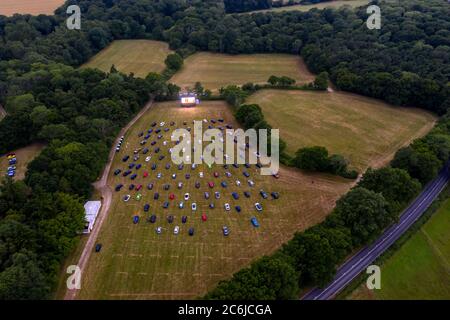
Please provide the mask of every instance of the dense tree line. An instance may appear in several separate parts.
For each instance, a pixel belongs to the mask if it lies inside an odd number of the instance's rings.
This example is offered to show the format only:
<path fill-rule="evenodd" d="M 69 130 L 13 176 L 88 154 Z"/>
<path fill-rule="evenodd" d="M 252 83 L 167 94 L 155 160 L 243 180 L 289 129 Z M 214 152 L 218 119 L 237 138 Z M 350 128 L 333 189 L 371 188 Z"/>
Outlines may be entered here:
<path fill-rule="evenodd" d="M 245 12 L 257 10 L 268 9 L 272 7 L 272 0 L 224 0 L 225 11 L 228 13 Z"/>

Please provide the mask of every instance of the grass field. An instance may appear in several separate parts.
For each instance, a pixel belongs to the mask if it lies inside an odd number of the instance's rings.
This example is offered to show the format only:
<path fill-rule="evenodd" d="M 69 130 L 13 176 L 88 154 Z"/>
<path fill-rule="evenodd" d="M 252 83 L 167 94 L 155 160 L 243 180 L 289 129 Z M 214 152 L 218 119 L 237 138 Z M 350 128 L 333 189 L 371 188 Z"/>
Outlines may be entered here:
<path fill-rule="evenodd" d="M 220 280 L 228 278 L 235 272 L 248 265 L 256 258 L 272 252 L 291 237 L 294 232 L 318 223 L 329 213 L 336 200 L 352 186 L 350 181 L 327 175 L 306 175 L 292 169 L 282 168 L 278 180 L 270 176 L 260 176 L 253 165 L 248 171 L 256 186 L 249 188 L 242 173 L 245 168 L 241 165 L 238 169 L 230 166 L 231 178 L 224 177 L 225 169 L 217 165 L 210 168 L 202 164 L 194 170 L 188 165 L 180 171 L 173 165 L 168 171 L 163 167 L 170 162 L 168 150 L 170 143 L 164 147 L 162 140 L 170 141 L 171 131 L 177 127 L 184 127 L 182 121 L 187 121 L 189 126 L 192 120 L 225 118 L 225 123 L 236 124 L 228 106 L 224 102 L 204 102 L 196 108 L 181 109 L 176 102 L 159 103 L 153 106 L 132 128 L 126 135 L 122 150 L 115 157 L 112 169 L 126 169 L 121 157 L 131 155 L 139 145 L 138 133 L 147 130 L 152 122 L 175 121 L 176 125 L 159 140 L 157 144 L 166 158 L 159 162 L 151 150 L 152 160 L 145 163 L 143 154 L 138 162 L 143 164 L 135 184 L 142 183 L 144 187 L 141 191 L 143 198 L 139 201 L 135 200 L 136 191 L 128 191 L 130 179 L 111 174 L 109 181 L 112 188 L 121 181 L 125 186 L 120 192 L 115 192 L 110 211 L 100 231 L 98 242 L 104 244 L 101 252 L 92 254 L 83 277 L 78 299 L 180 299 L 195 298 L 213 288 Z M 263 200 L 258 193 L 260 189 L 279 192 L 280 200 Z M 190 193 L 191 199 L 185 203 L 185 209 L 178 209 L 177 204 L 186 192 Z M 171 192 L 175 194 L 175 200 L 171 201 L 168 210 L 161 207 Z M 260 226 L 257 230 L 250 223 L 251 216 L 257 216 Z M 157 215 L 157 222 L 153 224 L 146 222 L 146 218 L 153 213 Z M 258 214 L 254 207 L 254 202 L 261 202 L 264 210 Z M 230 235 L 226 238 L 222 234 L 222 225 L 230 227 Z M 132 215 L 140 215 L 141 221 L 136 225 L 132 223 Z M 171 225 L 165 219 L 170 213 L 176 217 Z M 122 197 L 129 193 L 134 197 L 128 202 L 123 202 Z M 149 182 L 155 182 L 155 187 L 151 192 L 145 188 Z M 233 200 L 231 194 L 234 190 L 240 194 L 240 200 Z M 195 235 L 191 238 L 187 233 L 189 227 L 195 227 Z M 150 213 L 143 213 L 144 203 L 150 203 Z M 155 226 L 163 226 L 162 235 L 156 235 Z M 173 235 L 173 229 L 176 225 L 180 226 L 180 235 Z M 241 194 L 246 190 L 251 191 L 251 198 L 247 199 Z M 231 203 L 231 212 L 224 211 L 225 202 Z M 194 213 L 190 207 L 194 200 L 199 208 Z M 188 216 L 187 224 L 180 223 L 182 214 Z M 205 200 L 203 195 L 206 190 L 211 193 L 211 199 Z M 160 192 L 160 200 L 153 200 L 154 191 Z M 225 189 L 218 184 L 225 180 L 230 185 Z M 171 183 L 170 191 L 162 190 L 165 183 Z M 200 221 L 203 213 L 208 214 L 208 222 Z M 241 214 L 235 211 L 234 206 L 239 204 L 242 208 Z M 202 182 L 200 190 L 193 187 L 196 181 Z M 216 185 L 211 190 L 206 184 L 212 180 Z M 152 163 L 158 163 L 156 171 L 149 170 Z M 185 184 L 180 191 L 175 185 L 180 181 Z M 214 199 L 214 190 L 221 193 L 220 199 Z M 210 202 L 215 202 L 215 209 L 207 208 Z M 149 171 L 149 177 L 143 178 L 143 170 Z M 212 177 L 215 170 L 221 174 L 219 178 Z M 160 180 L 156 179 L 157 171 L 164 175 Z M 177 180 L 172 180 L 171 173 L 178 173 Z M 238 187 L 235 183 L 236 179 L 242 180 L 242 185 Z M 185 172 L 192 175 L 188 181 L 184 176 Z M 204 178 L 199 178 L 199 171 L 204 171 Z"/>
<path fill-rule="evenodd" d="M 304 83 L 314 81 L 314 75 L 309 72 L 301 58 L 297 55 L 277 54 L 268 54 L 230 55 L 204 52 L 200 52 L 188 57 L 185 61 L 182 69 L 169 80 L 182 88 L 188 87 L 193 88 L 196 81 L 201 82 L 204 87 L 213 91 L 217 91 L 220 87 L 232 84 L 241 85 L 247 82 L 260 83 L 266 83 L 268 79 L 271 75 L 284 76 L 288 76 L 295 79 L 299 83 Z"/>
<path fill-rule="evenodd" d="M 338 8 L 347 5 L 353 7 L 357 7 L 367 5 L 371 0 L 334 0 L 336 1 L 317 3 L 318 4 L 301 5 L 297 5 L 281 7 L 277 7 L 265 10 L 254 11 L 243 13 L 241 14 L 245 14 L 259 12 L 268 12 L 268 11 L 272 12 L 293 11 L 300 11 L 305 12 L 310 10 L 314 8 L 320 9 L 329 8 Z"/>
<path fill-rule="evenodd" d="M 66 1 L 64 0 L 0 0 L 0 15 L 12 16 L 14 13 L 38 15 L 39 14 L 53 14 L 54 11 Z"/>
<path fill-rule="evenodd" d="M 318 145 L 327 147 L 330 153 L 338 153 L 343 155 L 350 161 L 350 165 L 358 170 L 362 170 L 369 166 L 378 167 L 387 163 L 398 149 L 407 144 L 416 137 L 422 136 L 432 128 L 436 119 L 433 115 L 422 110 L 413 108 L 392 107 L 380 101 L 353 94 L 337 92 L 288 91 L 280 90 L 262 90 L 249 97 L 246 103 L 256 103 L 261 106 L 266 119 L 272 127 L 280 129 L 280 137 L 286 141 L 288 146 L 287 151 L 292 155 L 299 147 Z"/>
<path fill-rule="evenodd" d="M 108 73 L 113 64 L 120 71 L 126 74 L 133 73 L 139 77 L 145 78 L 149 72 L 162 72 L 165 67 L 165 60 L 167 55 L 171 53 L 167 43 L 149 40 L 116 40 L 109 46 L 96 55 L 89 61 L 82 66 L 84 67 L 97 68 Z"/>
<path fill-rule="evenodd" d="M 35 143 L 26 147 L 12 151 L 12 152 L 16 154 L 17 159 L 16 170 L 16 174 L 14 179 L 18 180 L 22 180 L 25 176 L 28 164 L 41 152 L 45 145 L 40 143 Z M 0 156 L 0 176 L 3 177 L 6 173 L 8 166 L 8 161 L 6 156 Z"/>
<path fill-rule="evenodd" d="M 363 284 L 348 297 L 348 299 L 444 299 L 450 300 L 450 200 L 448 198 L 441 207 L 418 232 L 411 237 L 400 249 L 381 266 L 381 289 L 372 291 L 368 290 Z"/>

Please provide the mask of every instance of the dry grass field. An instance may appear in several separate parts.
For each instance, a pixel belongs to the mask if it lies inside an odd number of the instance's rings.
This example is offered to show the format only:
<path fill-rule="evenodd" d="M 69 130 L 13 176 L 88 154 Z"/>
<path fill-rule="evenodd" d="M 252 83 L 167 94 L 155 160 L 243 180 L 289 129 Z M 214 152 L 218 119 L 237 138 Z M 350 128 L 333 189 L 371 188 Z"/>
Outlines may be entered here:
<path fill-rule="evenodd" d="M 247 82 L 260 83 L 266 83 L 268 79 L 271 75 L 284 76 L 288 76 L 294 79 L 299 83 L 306 83 L 314 80 L 314 75 L 309 72 L 302 59 L 298 55 L 276 54 L 268 54 L 230 55 L 204 52 L 200 52 L 190 56 L 185 59 L 183 69 L 173 76 L 170 81 L 178 85 L 183 89 L 187 87 L 193 88 L 197 81 L 201 82 L 204 87 L 213 91 L 217 91 L 223 86 L 234 84 L 241 85 Z"/>
<path fill-rule="evenodd" d="M 317 145 L 324 146 L 332 153 L 338 153 L 344 155 L 350 162 L 351 166 L 361 171 L 369 166 L 379 167 L 390 161 L 397 150 L 411 141 L 415 138 L 425 135 L 434 125 L 436 117 L 422 109 L 394 107 L 380 101 L 357 95 L 341 92 L 323 92 L 272 90 L 262 90 L 249 97 L 246 103 L 256 103 L 260 105 L 267 121 L 275 128 L 280 128 L 280 137 L 286 141 L 288 146 L 287 151 L 292 155 L 300 147 Z"/>
<path fill-rule="evenodd" d="M 14 179 L 18 180 L 22 180 L 25 176 L 28 164 L 37 156 L 38 156 L 45 146 L 44 144 L 39 143 L 35 143 L 26 147 L 15 150 L 11 152 L 16 154 L 17 159 L 16 170 L 16 174 Z M 8 161 L 6 156 L 0 156 L 0 176 L 3 177 L 6 173 L 8 166 Z"/>
<path fill-rule="evenodd" d="M 60 6 L 64 4 L 65 0 L 0 0 L 0 15 L 11 16 L 16 13 L 23 14 L 31 14 L 33 15 L 46 14 L 50 15 Z"/>
<path fill-rule="evenodd" d="M 140 148 L 138 134 L 148 130 L 152 122 L 165 122 L 170 131 L 160 133 L 164 136 L 158 140 L 153 132 L 148 142 L 157 141 L 155 146 L 145 145 L 150 148 L 151 162 L 144 162 L 146 155 L 141 155 L 137 162 L 144 166 L 137 171 L 138 176 L 133 183 L 143 185 L 141 201 L 135 199 L 138 192 L 127 190 L 132 181 L 127 177 L 110 175 L 109 182 L 112 189 L 120 182 L 125 186 L 120 192 L 114 192 L 111 209 L 100 231 L 98 242 L 104 244 L 101 252 L 92 254 L 84 273 L 78 299 L 187 299 L 203 295 L 221 280 L 229 278 L 233 273 L 248 265 L 256 258 L 274 251 L 297 231 L 318 223 L 329 213 L 338 198 L 351 187 L 351 181 L 327 175 L 307 175 L 288 168 L 282 168 L 280 179 L 260 175 L 255 166 L 247 169 L 242 165 L 237 169 L 231 166 L 227 169 L 233 176 L 228 178 L 224 175 L 225 169 L 220 165 L 215 165 L 210 168 L 203 164 L 194 169 L 187 165 L 180 171 L 169 159 L 170 135 L 175 128 L 191 126 L 192 120 L 224 118 L 225 123 L 236 124 L 229 107 L 224 102 L 204 102 L 196 108 L 180 108 L 176 102 L 156 103 L 132 128 L 127 134 L 122 148 L 113 161 L 112 172 L 117 168 L 124 170 L 131 161 L 121 162 L 124 155 L 133 155 L 133 150 Z M 279 200 L 263 199 L 259 194 L 260 189 L 270 192 L 277 191 L 280 195 Z M 190 199 L 186 201 L 184 209 L 179 209 L 178 204 L 186 192 L 190 192 Z M 250 188 L 243 174 L 244 170 L 248 171 L 256 186 Z M 256 216 L 260 224 L 260 228 L 254 228 L 249 221 L 252 216 Z M 225 224 L 230 228 L 229 237 L 222 236 L 222 228 Z M 145 220 L 153 213 L 158 217 L 154 225 Z M 258 213 L 253 205 L 260 201 L 264 210 Z M 170 225 L 165 218 L 169 215 L 174 215 L 174 222 Z M 195 236 L 188 236 L 189 227 L 195 227 Z M 133 197 L 126 203 L 121 199 L 128 193 Z M 169 209 L 162 209 L 163 201 L 170 201 Z M 141 218 L 137 225 L 132 222 L 134 214 Z M 164 229 L 159 236 L 154 230 L 158 225 Z M 150 191 L 145 187 L 152 181 L 155 185 L 154 189 Z M 234 190 L 241 197 L 235 201 L 231 195 Z M 228 181 L 228 188 L 220 187 L 220 181 Z M 191 202 L 197 202 L 197 211 L 191 210 Z M 181 227 L 178 235 L 172 234 L 175 226 Z M 225 203 L 231 204 L 231 211 L 227 212 L 224 208 Z M 251 198 L 245 198 L 243 194 L 246 190 L 251 192 Z M 160 197 L 157 201 L 153 199 L 154 192 L 159 192 Z M 209 201 L 204 198 L 205 190 L 211 194 Z M 221 193 L 220 199 L 214 199 L 215 190 Z M 188 218 L 186 225 L 181 222 L 182 214 Z M 201 214 L 208 214 L 207 222 L 201 220 Z M 146 213 L 143 208 L 147 202 L 151 209 Z M 193 187 L 196 181 L 201 183 L 200 190 Z M 235 205 L 240 205 L 243 212 L 237 213 Z M 165 191 L 162 186 L 170 183 L 170 190 Z M 149 168 L 155 162 L 158 168 L 153 171 Z M 175 195 L 175 200 L 167 200 L 170 193 Z M 184 185 L 180 191 L 176 186 L 181 181 Z M 216 185 L 212 189 L 206 184 L 211 181 Z M 159 146 L 162 150 L 156 154 L 153 149 Z M 221 174 L 217 179 L 213 175 L 214 170 Z M 235 184 L 237 178 L 243 183 L 240 187 Z M 143 172 L 148 170 L 149 176 L 144 179 Z M 155 178 L 158 172 L 162 173 L 162 179 Z M 211 202 L 215 203 L 214 210 L 208 207 Z M 161 161 L 157 159 L 159 155 L 167 156 Z M 191 174 L 190 180 L 185 178 L 186 172 Z M 176 180 L 171 177 L 172 173 L 178 174 Z M 175 126 L 169 126 L 170 121 L 176 121 Z M 171 163 L 170 169 L 165 169 L 166 163 Z M 204 172 L 204 178 L 199 177 L 199 171 Z"/>
<path fill-rule="evenodd" d="M 303 5 L 297 5 L 281 7 L 255 11 L 243 13 L 241 14 L 245 14 L 259 12 L 268 12 L 268 11 L 272 12 L 295 11 L 300 11 L 305 12 L 310 10 L 314 8 L 318 9 L 333 8 L 339 8 L 346 5 L 353 7 L 357 7 L 367 5 L 371 0 L 334 0 L 336 1 L 324 2 L 315 4 Z"/>
<path fill-rule="evenodd" d="M 106 72 L 110 71 L 112 64 L 120 71 L 126 74 L 133 73 L 139 77 L 145 78 L 149 72 L 162 72 L 165 67 L 165 60 L 167 55 L 171 53 L 167 43 L 149 40 L 117 40 L 92 58 L 92 59 L 82 66 L 84 67 L 97 68 Z"/>

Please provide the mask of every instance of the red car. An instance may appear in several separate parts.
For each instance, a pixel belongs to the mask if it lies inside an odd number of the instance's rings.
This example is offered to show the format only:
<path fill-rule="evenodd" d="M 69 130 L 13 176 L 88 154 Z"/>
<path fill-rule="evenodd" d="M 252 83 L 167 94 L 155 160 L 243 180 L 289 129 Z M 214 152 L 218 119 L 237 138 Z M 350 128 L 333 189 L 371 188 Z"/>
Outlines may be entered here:
<path fill-rule="evenodd" d="M 145 170 L 143 176 L 144 178 L 148 177 L 148 172 L 146 171 Z"/>
<path fill-rule="evenodd" d="M 136 187 L 136 191 L 138 191 L 142 189 L 142 185 L 140 184 Z"/>
<path fill-rule="evenodd" d="M 202 214 L 202 218 L 201 216 L 202 221 L 207 221 L 207 215 L 206 214 Z"/>
<path fill-rule="evenodd" d="M 215 178 L 219 177 L 219 173 L 218 172 L 214 172 L 214 177 L 217 177 Z"/>
<path fill-rule="evenodd" d="M 171 200 L 174 200 L 175 196 L 172 192 L 169 196 L 170 201 Z"/>
<path fill-rule="evenodd" d="M 208 186 L 211 188 L 215 187 L 214 186 L 214 183 L 212 182 L 208 182 Z"/>

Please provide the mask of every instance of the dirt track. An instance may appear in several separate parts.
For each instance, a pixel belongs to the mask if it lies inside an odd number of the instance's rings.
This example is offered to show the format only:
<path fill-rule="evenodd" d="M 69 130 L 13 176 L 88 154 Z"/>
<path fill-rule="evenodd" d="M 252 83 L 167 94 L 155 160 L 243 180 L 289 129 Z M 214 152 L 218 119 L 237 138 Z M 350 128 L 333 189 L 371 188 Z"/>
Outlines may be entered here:
<path fill-rule="evenodd" d="M 94 188 L 100 192 L 102 200 L 102 205 L 93 229 L 91 232 L 77 264 L 81 271 L 82 276 L 90 256 L 94 248 L 95 243 L 102 225 L 108 213 L 111 204 L 112 196 L 112 190 L 107 184 L 108 177 L 111 169 L 112 162 L 116 153 L 115 150 L 115 146 L 122 135 L 123 136 L 128 131 L 143 114 L 147 112 L 152 105 L 153 101 L 151 99 L 142 110 L 121 130 L 110 152 L 106 166 L 100 179 L 93 184 Z M 63 300 L 75 300 L 78 290 L 67 290 Z"/>

